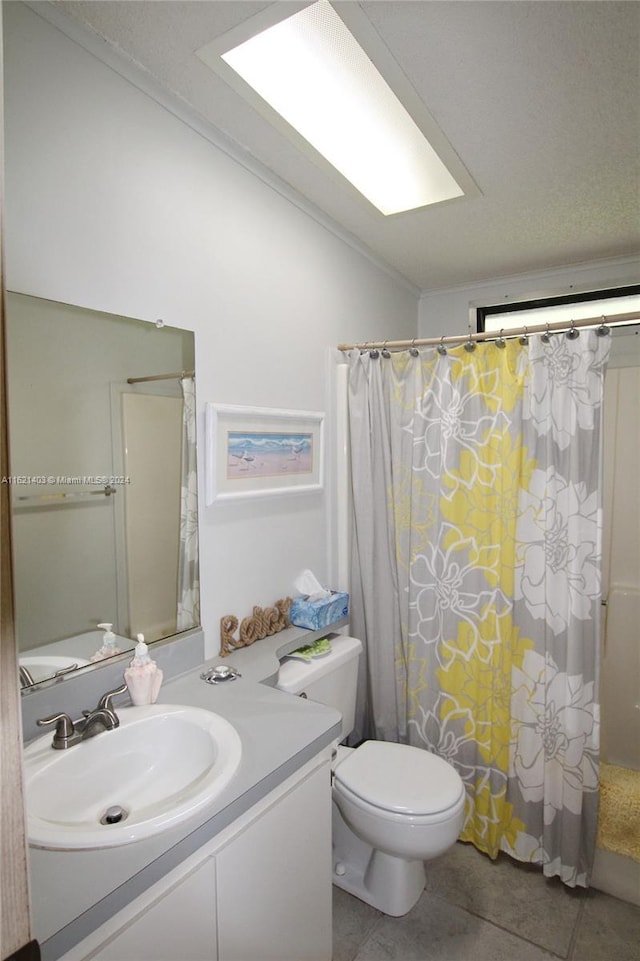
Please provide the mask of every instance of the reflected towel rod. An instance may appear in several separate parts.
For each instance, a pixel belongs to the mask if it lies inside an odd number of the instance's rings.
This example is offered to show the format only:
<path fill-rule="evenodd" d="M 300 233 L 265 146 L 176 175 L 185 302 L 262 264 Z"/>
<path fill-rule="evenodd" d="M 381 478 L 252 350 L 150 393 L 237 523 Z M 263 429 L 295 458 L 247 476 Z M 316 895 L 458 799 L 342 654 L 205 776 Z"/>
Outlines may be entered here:
<path fill-rule="evenodd" d="M 187 371 L 189 370 L 171 373 L 151 375 L 139 377 L 132 377 L 127 379 L 127 383 L 131 384 L 155 381 L 174 379 L 192 378 L 195 376 L 194 371 Z"/>
<path fill-rule="evenodd" d="M 66 492 L 62 491 L 36 495 L 16 495 L 13 502 L 16 503 L 37 502 L 44 506 L 71 501 L 90 496 L 101 495 L 107 497 L 114 496 L 117 492 L 117 488 L 110 484 L 108 484 L 96 490 L 76 491 Z"/>

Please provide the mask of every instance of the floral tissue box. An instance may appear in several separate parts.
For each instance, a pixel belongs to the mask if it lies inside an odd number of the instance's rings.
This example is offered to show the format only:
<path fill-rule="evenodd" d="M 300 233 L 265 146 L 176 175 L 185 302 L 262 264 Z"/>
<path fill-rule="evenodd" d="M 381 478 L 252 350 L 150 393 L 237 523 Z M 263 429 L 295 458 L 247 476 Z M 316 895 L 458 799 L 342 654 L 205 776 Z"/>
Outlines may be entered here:
<path fill-rule="evenodd" d="M 320 630 L 347 616 L 349 611 L 349 594 L 345 592 L 331 592 L 331 596 L 314 601 L 310 601 L 301 596 L 293 600 L 289 612 L 289 619 L 292 625 L 313 630 Z"/>

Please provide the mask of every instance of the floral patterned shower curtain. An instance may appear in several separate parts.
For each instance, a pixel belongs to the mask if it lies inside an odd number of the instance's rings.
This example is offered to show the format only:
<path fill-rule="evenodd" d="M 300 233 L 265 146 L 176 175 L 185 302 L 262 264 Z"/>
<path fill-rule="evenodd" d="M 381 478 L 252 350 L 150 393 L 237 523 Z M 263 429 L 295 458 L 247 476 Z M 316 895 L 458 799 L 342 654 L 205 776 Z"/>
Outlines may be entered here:
<path fill-rule="evenodd" d="M 361 685 L 360 735 L 412 743 L 441 755 L 457 768 L 467 788 L 467 817 L 462 837 L 493 857 L 503 850 L 520 860 L 543 864 L 545 875 L 558 875 L 569 885 L 587 885 L 595 843 L 599 732 L 598 683 L 601 535 L 600 478 L 600 418 L 609 339 L 584 330 L 577 339 L 564 336 L 481 344 L 472 353 L 461 346 L 442 354 L 434 350 L 378 356 L 351 351 L 349 397 L 354 514 L 352 581 L 352 631 L 365 640 L 366 660 Z"/>
<path fill-rule="evenodd" d="M 182 631 L 196 626 L 200 623 L 197 506 L 196 428 L 195 395 L 195 386 L 193 377 L 183 377 L 180 381 L 183 398 L 180 528 L 180 537 L 178 567 L 178 585 L 177 630 Z"/>

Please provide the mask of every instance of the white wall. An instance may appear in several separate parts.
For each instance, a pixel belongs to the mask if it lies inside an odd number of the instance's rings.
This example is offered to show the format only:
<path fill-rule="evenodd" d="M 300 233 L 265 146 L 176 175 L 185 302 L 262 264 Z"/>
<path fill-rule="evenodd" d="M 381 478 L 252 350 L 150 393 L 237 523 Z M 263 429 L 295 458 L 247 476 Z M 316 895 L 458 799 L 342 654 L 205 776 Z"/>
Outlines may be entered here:
<path fill-rule="evenodd" d="M 7 289 L 149 320 L 162 317 L 166 323 L 195 331 L 199 445 L 202 617 L 209 655 L 218 651 L 220 616 L 250 614 L 253 604 L 267 605 L 293 590 L 293 579 L 304 566 L 316 570 L 321 579 L 328 579 L 336 565 L 330 540 L 332 504 L 330 483 L 325 493 L 204 507 L 204 404 L 210 402 L 330 411 L 330 349 L 339 342 L 414 337 L 418 309 L 414 294 L 183 122 L 21 3 L 5 4 L 6 244 Z"/>
<path fill-rule="evenodd" d="M 539 297 L 571 294 L 594 289 L 613 288 L 640 282 L 640 257 L 627 257 L 620 259 L 533 272 L 510 278 L 488 280 L 474 285 L 425 292 L 420 299 L 418 324 L 420 337 L 434 337 L 443 335 L 466 334 L 469 329 L 470 318 L 475 332 L 476 317 L 474 307 L 513 303 Z"/>

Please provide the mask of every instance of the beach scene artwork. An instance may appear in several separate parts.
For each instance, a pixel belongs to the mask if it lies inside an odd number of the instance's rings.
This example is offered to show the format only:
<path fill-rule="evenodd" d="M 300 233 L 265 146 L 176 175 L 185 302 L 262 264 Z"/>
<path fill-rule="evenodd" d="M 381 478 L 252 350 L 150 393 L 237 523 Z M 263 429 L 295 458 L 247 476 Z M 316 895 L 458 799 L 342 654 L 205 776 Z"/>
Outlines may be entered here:
<path fill-rule="evenodd" d="M 268 477 L 312 474 L 314 466 L 313 432 L 238 431 L 228 430 L 227 435 L 227 479 L 231 481 L 256 477 Z"/>

